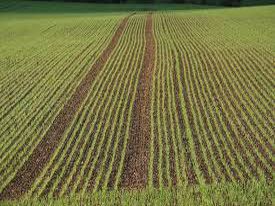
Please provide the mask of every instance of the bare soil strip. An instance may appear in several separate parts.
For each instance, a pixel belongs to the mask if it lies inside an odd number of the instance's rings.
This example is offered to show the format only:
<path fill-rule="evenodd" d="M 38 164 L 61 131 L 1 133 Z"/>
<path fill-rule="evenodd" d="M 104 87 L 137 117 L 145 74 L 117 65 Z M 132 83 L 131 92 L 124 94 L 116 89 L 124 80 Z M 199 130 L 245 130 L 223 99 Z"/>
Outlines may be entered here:
<path fill-rule="evenodd" d="M 146 45 L 143 64 L 139 79 L 138 88 L 134 105 L 133 115 L 132 119 L 129 139 L 127 145 L 124 170 L 121 185 L 121 187 L 126 188 L 142 188 L 146 186 L 148 177 L 149 150 L 150 140 L 150 113 L 152 80 L 155 58 L 155 44 L 153 34 L 153 23 L 152 14 L 150 13 L 147 18 L 145 36 L 146 34 Z"/>
<path fill-rule="evenodd" d="M 87 74 L 80 83 L 72 96 L 65 105 L 56 118 L 44 137 L 35 149 L 29 158 L 23 166 L 18 172 L 13 180 L 11 181 L 0 195 L 0 200 L 9 199 L 14 199 L 18 198 L 22 196 L 28 191 L 35 180 L 42 171 L 51 157 L 58 145 L 66 129 L 71 123 L 76 113 L 84 101 L 88 94 L 93 81 L 100 71 L 108 59 L 112 52 L 115 48 L 119 40 L 122 35 L 127 23 L 130 16 L 123 19 L 109 44 L 97 60 L 93 65 Z"/>

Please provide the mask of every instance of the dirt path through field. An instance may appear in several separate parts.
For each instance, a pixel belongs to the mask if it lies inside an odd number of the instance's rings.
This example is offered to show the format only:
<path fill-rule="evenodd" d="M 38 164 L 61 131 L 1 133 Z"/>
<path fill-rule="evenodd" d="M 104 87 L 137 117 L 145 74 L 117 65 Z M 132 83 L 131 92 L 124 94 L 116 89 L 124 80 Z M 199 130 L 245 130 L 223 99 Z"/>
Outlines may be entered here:
<path fill-rule="evenodd" d="M 29 158 L 23 166 L 18 172 L 12 181 L 11 181 L 0 195 L 0 200 L 9 199 L 15 199 L 20 197 L 24 195 L 31 187 L 35 180 L 43 170 L 49 160 L 56 149 L 64 133 L 73 120 L 75 115 L 88 94 L 93 81 L 100 71 L 104 65 L 115 48 L 126 27 L 128 20 L 130 16 L 123 19 L 109 44 L 97 60 L 92 66 L 87 74 L 80 83 L 72 96 L 65 105 L 56 118 L 44 137 L 35 149 Z"/>
<path fill-rule="evenodd" d="M 149 154 L 150 138 L 150 113 L 152 80 L 155 58 L 155 44 L 153 34 L 153 23 L 152 14 L 150 13 L 147 18 L 145 36 L 146 34 L 146 46 L 145 50 L 143 66 L 140 74 L 137 92 L 133 110 L 131 126 L 129 139 L 127 144 L 127 148 L 125 160 L 125 165 L 121 185 L 121 187 L 126 188 L 140 188 L 145 187 L 147 183 L 148 171 Z"/>

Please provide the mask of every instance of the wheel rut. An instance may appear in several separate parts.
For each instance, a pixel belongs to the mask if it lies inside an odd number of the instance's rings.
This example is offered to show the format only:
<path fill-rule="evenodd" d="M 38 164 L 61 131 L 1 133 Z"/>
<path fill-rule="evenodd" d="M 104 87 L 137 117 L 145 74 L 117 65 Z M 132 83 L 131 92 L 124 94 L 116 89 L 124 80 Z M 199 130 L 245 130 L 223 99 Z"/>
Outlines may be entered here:
<path fill-rule="evenodd" d="M 151 133 L 150 120 L 151 94 L 153 74 L 155 61 L 155 44 L 153 32 L 153 18 L 151 12 L 147 17 L 145 31 L 146 42 L 145 45 L 145 50 L 143 62 L 143 66 L 142 66 L 135 98 L 132 116 L 130 132 L 126 152 L 124 169 L 120 186 L 123 188 L 141 188 L 145 187 L 148 181 L 148 173 L 150 146 L 150 131 Z"/>
<path fill-rule="evenodd" d="M 52 155 L 57 148 L 63 135 L 73 120 L 77 112 L 81 106 L 87 96 L 92 85 L 93 81 L 99 73 L 107 61 L 118 43 L 126 27 L 127 23 L 129 19 L 133 14 L 124 18 L 118 27 L 109 44 L 103 51 L 99 57 L 77 87 L 74 93 L 66 103 L 59 113 L 50 127 L 43 138 L 34 150 L 28 159 L 24 164 L 19 170 L 11 182 L 7 186 L 0 195 L 0 200 L 12 199 L 16 199 L 22 197 L 31 187 L 35 180 L 43 170 L 47 163 L 49 162 Z"/>

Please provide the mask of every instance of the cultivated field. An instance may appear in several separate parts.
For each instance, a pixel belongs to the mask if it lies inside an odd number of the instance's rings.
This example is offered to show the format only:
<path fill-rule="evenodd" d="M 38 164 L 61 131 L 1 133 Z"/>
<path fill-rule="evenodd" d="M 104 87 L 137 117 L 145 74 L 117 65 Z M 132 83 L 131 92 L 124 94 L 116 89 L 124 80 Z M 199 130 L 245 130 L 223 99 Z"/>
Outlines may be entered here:
<path fill-rule="evenodd" d="M 50 198 L 39 203 L 33 200 L 33 204 L 47 204 L 55 198 L 60 197 L 58 204 L 70 204 L 66 201 L 100 204 L 176 204 L 234 204 L 241 205 L 258 204 L 271 205 L 274 191 L 274 180 L 275 92 L 275 6 L 267 6 L 227 9 L 184 5 L 175 9 L 162 5 L 151 10 L 148 5 L 130 6 L 124 4 L 120 12 L 118 6 L 109 7 L 102 5 L 20 2 L 14 3 L 2 2 L 0 6 L 0 201 L 4 204 L 13 204 L 9 200 L 23 198 L 22 205 L 34 198 Z"/>

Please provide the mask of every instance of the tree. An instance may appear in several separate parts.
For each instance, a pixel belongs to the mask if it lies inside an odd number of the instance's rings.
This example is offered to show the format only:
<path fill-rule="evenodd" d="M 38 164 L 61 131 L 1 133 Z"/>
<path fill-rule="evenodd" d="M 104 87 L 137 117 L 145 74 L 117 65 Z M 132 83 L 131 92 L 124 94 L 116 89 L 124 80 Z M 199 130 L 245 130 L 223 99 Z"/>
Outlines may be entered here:
<path fill-rule="evenodd" d="M 224 6 L 240 6 L 241 2 L 241 0 L 224 0 L 223 3 Z"/>

